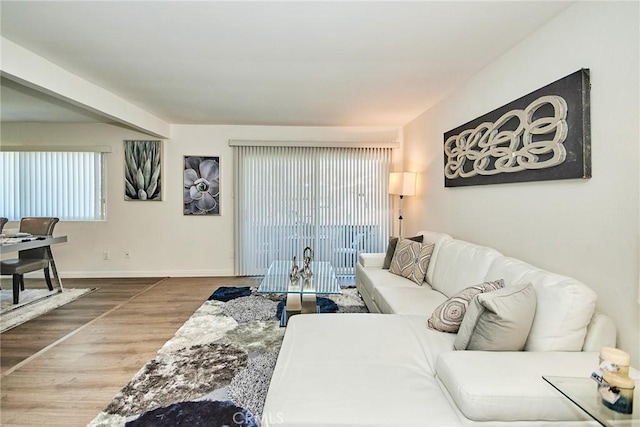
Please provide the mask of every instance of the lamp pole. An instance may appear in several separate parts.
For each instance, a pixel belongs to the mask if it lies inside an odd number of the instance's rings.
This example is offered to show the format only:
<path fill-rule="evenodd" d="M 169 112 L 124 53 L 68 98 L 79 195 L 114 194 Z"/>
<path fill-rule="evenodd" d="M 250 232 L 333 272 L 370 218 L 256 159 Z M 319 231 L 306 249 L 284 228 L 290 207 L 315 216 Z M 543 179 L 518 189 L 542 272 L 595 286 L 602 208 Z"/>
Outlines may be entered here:
<path fill-rule="evenodd" d="M 399 195 L 400 200 L 399 201 L 399 237 L 402 237 L 402 223 L 403 219 L 402 212 L 403 195 Z"/>
<path fill-rule="evenodd" d="M 399 237 L 402 237 L 402 220 L 403 222 L 402 207 L 404 196 L 412 196 L 416 194 L 416 173 L 412 172 L 391 172 L 389 175 L 389 194 L 395 195 L 399 195 L 400 198 L 398 207 L 399 213 L 399 224 L 398 233 Z"/>

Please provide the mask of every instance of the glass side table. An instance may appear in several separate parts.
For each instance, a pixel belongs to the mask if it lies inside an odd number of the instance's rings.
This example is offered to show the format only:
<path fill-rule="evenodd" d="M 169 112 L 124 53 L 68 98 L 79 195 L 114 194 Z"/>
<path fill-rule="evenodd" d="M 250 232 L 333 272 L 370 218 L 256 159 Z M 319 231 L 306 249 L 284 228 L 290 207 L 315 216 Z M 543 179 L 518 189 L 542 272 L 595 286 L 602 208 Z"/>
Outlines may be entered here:
<path fill-rule="evenodd" d="M 636 386 L 634 392 L 634 404 L 632 414 L 624 414 L 613 411 L 604 406 L 601 402 L 601 397 L 597 389 L 597 383 L 590 378 L 581 377 L 542 376 L 542 378 L 567 398 L 579 407 L 591 417 L 602 425 L 609 427 L 617 427 L 621 426 L 628 427 L 640 427 L 640 394 L 639 396 L 640 383 L 637 379 L 635 382 Z"/>

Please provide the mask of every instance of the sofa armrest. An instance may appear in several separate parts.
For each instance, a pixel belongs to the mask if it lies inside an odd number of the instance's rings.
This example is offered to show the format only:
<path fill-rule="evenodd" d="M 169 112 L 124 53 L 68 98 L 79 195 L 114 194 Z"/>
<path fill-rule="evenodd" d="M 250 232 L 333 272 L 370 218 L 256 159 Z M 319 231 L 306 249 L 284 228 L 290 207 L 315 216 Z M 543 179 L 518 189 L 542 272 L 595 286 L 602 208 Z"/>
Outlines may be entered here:
<path fill-rule="evenodd" d="M 600 312 L 596 311 L 593 316 L 587 328 L 587 334 L 585 338 L 582 350 L 585 351 L 599 351 L 603 347 L 615 347 L 617 335 L 616 327 L 612 320 L 612 319 Z"/>
<path fill-rule="evenodd" d="M 368 268 L 382 268 L 386 254 L 384 253 L 360 253 L 358 256 L 358 263 L 362 265 L 363 267 Z"/>

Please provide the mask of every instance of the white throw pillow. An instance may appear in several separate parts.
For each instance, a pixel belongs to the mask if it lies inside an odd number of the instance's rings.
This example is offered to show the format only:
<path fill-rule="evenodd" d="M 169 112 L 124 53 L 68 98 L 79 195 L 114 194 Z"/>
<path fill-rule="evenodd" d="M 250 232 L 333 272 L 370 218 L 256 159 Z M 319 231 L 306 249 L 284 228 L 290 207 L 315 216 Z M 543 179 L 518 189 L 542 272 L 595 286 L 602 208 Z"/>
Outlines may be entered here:
<path fill-rule="evenodd" d="M 520 351 L 524 349 L 535 316 L 536 304 L 536 294 L 532 284 L 513 285 L 488 293 L 478 294 L 472 301 L 462 322 L 454 344 L 455 350 L 504 351 Z"/>

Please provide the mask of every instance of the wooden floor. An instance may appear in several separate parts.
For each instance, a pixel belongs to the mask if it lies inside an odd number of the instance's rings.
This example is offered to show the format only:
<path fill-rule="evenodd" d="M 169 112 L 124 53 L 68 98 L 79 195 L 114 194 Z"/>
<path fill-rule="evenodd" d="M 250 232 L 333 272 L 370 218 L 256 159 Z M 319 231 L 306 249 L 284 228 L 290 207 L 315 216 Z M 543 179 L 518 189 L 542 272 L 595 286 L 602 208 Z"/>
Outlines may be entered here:
<path fill-rule="evenodd" d="M 196 310 L 216 288 L 226 285 L 256 285 L 255 278 L 145 278 L 123 279 L 69 279 L 64 282 L 65 287 L 89 288 L 98 287 L 97 291 L 8 331 L 0 335 L 0 423 L 3 427 L 16 426 L 85 426 L 111 401 L 114 396 Z M 27 282 L 27 288 L 45 286 L 38 282 Z"/>

